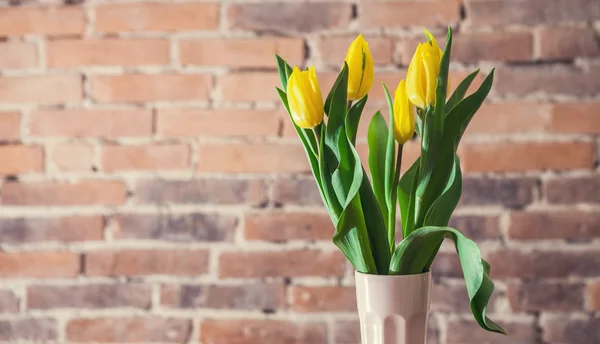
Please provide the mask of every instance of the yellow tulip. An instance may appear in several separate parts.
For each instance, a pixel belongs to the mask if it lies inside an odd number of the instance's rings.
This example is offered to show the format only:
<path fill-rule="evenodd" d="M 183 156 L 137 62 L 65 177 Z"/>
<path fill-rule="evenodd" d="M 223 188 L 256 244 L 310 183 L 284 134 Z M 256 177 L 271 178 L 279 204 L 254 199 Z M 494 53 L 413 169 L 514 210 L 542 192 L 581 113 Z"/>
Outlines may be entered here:
<path fill-rule="evenodd" d="M 439 47 L 434 37 L 426 29 L 425 31 L 428 41 L 419 44 L 409 66 L 406 79 L 406 87 L 409 100 L 416 106 L 420 108 L 424 108 L 435 101 L 436 81 L 440 68 L 441 59 L 443 52 Z"/>
<path fill-rule="evenodd" d="M 374 77 L 374 68 L 373 59 L 368 44 L 361 33 L 351 44 L 347 53 L 345 60 L 348 65 L 349 70 L 348 81 L 348 90 L 347 94 L 348 100 L 358 100 L 364 97 L 370 90 L 372 86 Z"/>
<path fill-rule="evenodd" d="M 393 107 L 394 115 L 394 137 L 399 144 L 403 144 L 409 141 L 413 137 L 415 129 L 415 110 L 413 104 L 409 101 L 407 93 L 405 80 L 401 80 L 396 90 L 395 94 Z"/>
<path fill-rule="evenodd" d="M 297 126 L 306 129 L 313 128 L 322 122 L 324 114 L 324 108 L 321 91 L 315 71 L 313 67 L 306 71 L 302 71 L 295 67 L 289 78 L 286 91 L 288 99 L 288 103 L 292 119 Z"/>

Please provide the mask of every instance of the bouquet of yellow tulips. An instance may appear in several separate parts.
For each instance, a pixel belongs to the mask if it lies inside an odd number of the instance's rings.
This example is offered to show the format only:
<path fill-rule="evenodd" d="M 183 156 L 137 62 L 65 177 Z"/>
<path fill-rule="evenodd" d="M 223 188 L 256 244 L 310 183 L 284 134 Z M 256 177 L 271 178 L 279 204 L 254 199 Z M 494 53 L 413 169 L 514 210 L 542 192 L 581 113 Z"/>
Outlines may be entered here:
<path fill-rule="evenodd" d="M 490 331 L 505 333 L 503 329 L 486 316 L 486 307 L 495 286 L 489 277 L 490 266 L 481 256 L 478 246 L 456 229 L 448 227 L 448 222 L 459 201 L 462 187 L 462 178 L 457 148 L 466 127 L 487 96 L 492 86 L 494 70 L 487 76 L 477 91 L 466 97 L 467 90 L 479 71 L 473 72 L 461 82 L 451 96 L 447 98 L 449 65 L 452 43 L 452 32 L 449 27 L 445 51 L 441 50 L 432 35 L 426 31 L 426 41 L 418 45 L 408 69 L 406 80 L 400 80 L 393 99 L 383 84 L 389 108 L 389 129 L 379 110 L 371 119 L 367 135 L 371 181 L 361 163 L 355 147 L 358 125 L 374 79 L 373 60 L 367 43 L 360 34 L 350 47 L 343 67 L 324 103 L 314 66 L 305 71 L 291 67 L 278 55 L 277 60 L 282 89 L 277 88 L 281 100 L 288 112 L 303 145 L 324 203 L 335 227 L 333 241 L 359 272 L 380 275 L 392 274 L 399 275 L 418 274 L 428 271 L 444 239 L 448 238 L 453 241 L 460 258 L 473 315 L 481 327 Z M 416 132 L 421 141 L 421 155 L 401 177 L 400 171 L 404 144 L 413 138 Z M 396 211 L 398 204 L 402 222 L 402 240 L 396 245 Z"/>

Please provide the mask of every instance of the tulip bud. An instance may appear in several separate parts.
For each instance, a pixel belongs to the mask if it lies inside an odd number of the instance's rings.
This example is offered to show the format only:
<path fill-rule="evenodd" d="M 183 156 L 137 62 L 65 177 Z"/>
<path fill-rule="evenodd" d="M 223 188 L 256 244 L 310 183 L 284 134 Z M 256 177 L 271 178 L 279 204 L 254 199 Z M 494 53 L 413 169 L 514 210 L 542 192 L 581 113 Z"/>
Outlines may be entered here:
<path fill-rule="evenodd" d="M 374 77 L 374 68 L 373 59 L 368 44 L 361 33 L 351 44 L 347 53 L 345 60 L 348 65 L 349 70 L 348 81 L 348 89 L 347 96 L 348 100 L 358 100 L 364 97 L 370 90 L 372 86 Z"/>
<path fill-rule="evenodd" d="M 407 93 L 405 80 L 401 80 L 396 90 L 395 94 L 393 107 L 394 115 L 394 137 L 399 144 L 403 144 L 409 141 L 413 137 L 415 129 L 415 110 L 413 104 L 409 101 Z"/>
<path fill-rule="evenodd" d="M 320 88 L 315 71 L 313 67 L 306 71 L 302 71 L 295 67 L 288 80 L 286 94 L 287 92 L 288 103 L 291 116 L 294 122 L 298 127 L 306 129 L 313 128 L 322 122 L 324 114 L 324 107 Z"/>
<path fill-rule="evenodd" d="M 406 88 L 409 100 L 416 106 L 420 108 L 424 108 L 435 101 L 436 85 L 436 80 L 440 70 L 440 63 L 443 52 L 439 47 L 434 37 L 426 29 L 427 42 L 419 44 L 409 66 L 406 79 Z"/>

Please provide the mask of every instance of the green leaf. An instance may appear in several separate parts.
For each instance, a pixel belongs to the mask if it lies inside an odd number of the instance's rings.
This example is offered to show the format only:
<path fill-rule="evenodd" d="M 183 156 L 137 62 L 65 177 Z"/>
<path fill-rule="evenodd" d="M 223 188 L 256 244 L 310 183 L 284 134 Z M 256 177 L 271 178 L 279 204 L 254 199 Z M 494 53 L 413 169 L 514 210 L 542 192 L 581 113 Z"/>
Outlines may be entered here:
<path fill-rule="evenodd" d="M 481 70 L 477 69 L 466 77 L 458 86 L 453 93 L 446 103 L 445 108 L 445 113 L 448 114 L 450 110 L 452 110 L 464 97 L 470 86 L 472 82 Z"/>
<path fill-rule="evenodd" d="M 327 123 L 327 127 L 325 140 L 325 144 L 328 146 L 335 157 L 335 164 L 331 159 L 330 161 L 331 167 L 336 168 L 341 161 L 339 146 L 340 141 L 339 136 L 345 136 L 344 123 L 346 118 L 347 110 L 348 69 L 347 64 L 345 64 L 336 81 L 329 95 L 328 99 L 330 99 L 328 109 L 329 117 Z"/>
<path fill-rule="evenodd" d="M 364 97 L 354 104 L 349 110 L 346 116 L 345 123 L 346 135 L 351 143 L 355 145 L 358 128 L 362 112 L 366 104 L 368 98 L 368 94 Z"/>
<path fill-rule="evenodd" d="M 327 115 L 330 116 L 330 112 L 331 104 L 333 97 L 338 86 L 342 81 L 344 77 L 347 79 L 347 63 L 344 63 L 344 66 L 338 75 L 335 82 L 334 81 L 334 85 L 328 95 L 324 104 L 324 108 Z M 345 90 L 346 94 L 346 98 L 347 96 L 347 86 Z M 346 70 L 346 72 L 343 71 Z"/>
<path fill-rule="evenodd" d="M 328 205 L 328 209 L 333 222 L 336 227 L 343 209 L 337 198 L 331 178 L 330 173 L 329 159 L 324 158 L 326 157 L 328 148 L 325 144 L 325 134 L 326 128 L 324 124 L 321 124 L 320 128 L 319 158 L 318 162 L 321 182 L 322 183 L 323 195 L 326 200 L 326 205 Z"/>
<path fill-rule="evenodd" d="M 393 102 L 389 92 L 385 84 L 383 84 L 384 91 L 390 115 L 388 134 L 385 151 L 385 180 L 384 185 L 386 204 L 388 215 L 387 226 L 388 240 L 390 244 L 390 253 L 395 248 L 395 228 L 396 206 L 396 195 L 393 189 L 395 186 L 395 175 L 396 155 L 396 151 L 395 149 L 396 143 L 394 135 L 394 115 Z"/>
<path fill-rule="evenodd" d="M 279 76 L 283 90 L 287 90 L 287 82 L 291 73 L 291 68 L 283 58 L 276 54 L 276 58 Z"/>
<path fill-rule="evenodd" d="M 462 235 L 458 230 L 450 227 L 436 227 L 431 226 L 420 228 L 414 231 L 399 244 L 393 255 L 390 265 L 390 273 L 399 275 L 416 274 L 424 272 L 424 265 L 436 249 L 438 242 L 444 238 L 450 238 L 454 243 L 459 256 L 470 301 L 471 310 L 478 324 L 485 330 L 506 334 L 502 328 L 487 317 L 486 312 L 488 303 L 494 288 L 494 284 L 489 276 L 489 264 L 481 258 L 481 253 L 476 243 Z"/>
<path fill-rule="evenodd" d="M 426 226 L 447 226 L 453 212 L 456 208 L 460 199 L 462 190 L 462 175 L 460 167 L 460 159 L 455 155 L 452 173 L 443 192 L 429 209 L 425 217 L 424 224 Z"/>
<path fill-rule="evenodd" d="M 386 201 L 385 184 L 385 167 L 388 129 L 385 120 L 378 110 L 373 117 L 369 125 L 367 138 L 369 151 L 369 166 L 373 185 L 373 189 L 383 215 L 386 227 L 388 226 L 388 217 L 389 215 Z"/>
<path fill-rule="evenodd" d="M 420 156 L 403 175 L 400 179 L 397 192 L 397 196 L 401 215 L 403 238 L 407 236 L 407 231 L 411 231 L 414 224 L 414 203 L 411 208 L 410 203 L 411 197 L 414 198 L 416 187 L 412 186 L 418 182 L 418 172 L 420 164 Z"/>

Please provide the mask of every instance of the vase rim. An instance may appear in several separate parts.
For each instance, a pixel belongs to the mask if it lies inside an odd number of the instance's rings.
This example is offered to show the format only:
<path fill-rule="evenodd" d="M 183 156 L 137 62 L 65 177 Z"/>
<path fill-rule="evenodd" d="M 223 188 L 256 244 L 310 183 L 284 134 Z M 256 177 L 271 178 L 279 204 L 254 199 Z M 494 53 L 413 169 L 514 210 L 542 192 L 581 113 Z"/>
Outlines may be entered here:
<path fill-rule="evenodd" d="M 415 278 L 420 277 L 427 276 L 431 274 L 431 270 L 428 271 L 423 273 L 418 274 L 402 275 L 384 275 L 372 274 L 362 273 L 356 270 L 355 271 L 355 276 L 361 276 L 365 278 L 380 278 L 385 279 L 392 278 L 396 278 L 400 279 L 405 278 Z"/>

